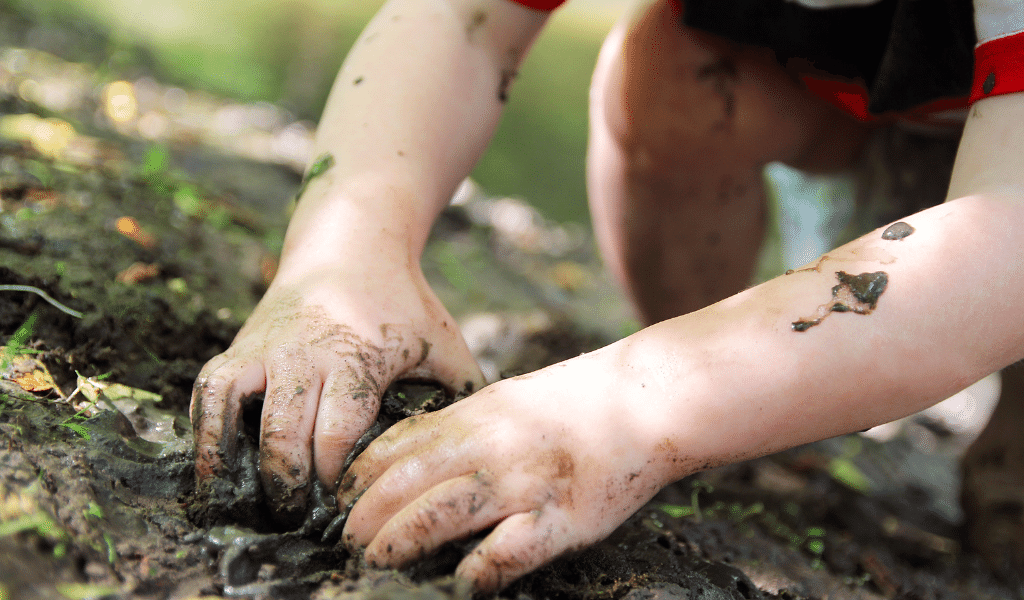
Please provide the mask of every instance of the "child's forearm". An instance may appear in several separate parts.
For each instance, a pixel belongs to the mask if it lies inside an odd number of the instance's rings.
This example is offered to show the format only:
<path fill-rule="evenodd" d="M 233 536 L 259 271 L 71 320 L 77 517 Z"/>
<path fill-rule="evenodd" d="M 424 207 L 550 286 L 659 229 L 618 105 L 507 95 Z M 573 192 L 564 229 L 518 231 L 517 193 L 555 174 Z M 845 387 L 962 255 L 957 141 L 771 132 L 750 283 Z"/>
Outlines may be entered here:
<path fill-rule="evenodd" d="M 337 261 L 337 252 L 393 239 L 414 255 L 420 251 L 435 217 L 479 157 L 495 129 L 512 76 L 547 15 L 501 0 L 470 2 L 466 0 L 391 0 L 369 24 L 347 57 L 336 80 L 318 129 L 315 156 L 331 155 L 334 166 L 310 182 L 292 218 L 285 249 L 285 261 L 312 263 Z"/>
<path fill-rule="evenodd" d="M 987 374 L 1024 357 L 1024 326 L 1019 307 L 1024 291 L 1024 102 L 1017 95 L 981 101 L 967 124 L 951 187 L 952 201 L 905 218 L 915 231 L 902 239 L 882 239 L 882 228 L 831 252 L 820 260 L 699 311 L 659 324 L 623 341 L 625 361 L 634 363 L 645 387 L 630 390 L 642 410 L 668 411 L 672 418 L 649 416 L 647 422 L 665 424 L 655 433 L 676 447 L 701 456 L 701 465 L 682 461 L 674 477 L 708 464 L 730 462 L 835 435 L 860 430 L 915 412 L 954 393 Z M 881 283 L 881 278 L 870 274 L 885 272 L 887 281 L 872 310 L 860 303 L 863 313 L 834 311 L 833 287 L 840 286 L 838 297 L 845 294 L 839 272 Z"/>
<path fill-rule="evenodd" d="M 661 413 L 645 419 L 664 428 L 653 432 L 683 451 L 701 455 L 701 465 L 682 463 L 670 479 L 706 465 L 740 460 L 890 421 L 927 407 L 1024 355 L 1019 299 L 1024 296 L 1024 211 L 1013 198 L 969 197 L 947 203 L 905 219 L 916 231 L 902 240 L 882 240 L 881 229 L 827 254 L 827 258 L 748 290 L 698 312 L 655 325 L 624 341 L 626 361 L 638 364 L 637 402 Z M 889 281 L 869 314 L 829 311 L 839 272 L 855 275 L 885 272 Z"/>

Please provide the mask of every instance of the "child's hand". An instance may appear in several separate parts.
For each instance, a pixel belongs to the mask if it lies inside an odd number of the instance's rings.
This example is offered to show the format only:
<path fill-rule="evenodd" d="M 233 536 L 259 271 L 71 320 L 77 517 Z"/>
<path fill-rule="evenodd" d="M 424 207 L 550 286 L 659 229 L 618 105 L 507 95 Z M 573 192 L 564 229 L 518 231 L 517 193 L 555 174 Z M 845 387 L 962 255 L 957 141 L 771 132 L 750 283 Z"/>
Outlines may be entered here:
<path fill-rule="evenodd" d="M 494 526 L 494 530 L 460 563 L 456 574 L 472 581 L 479 590 L 493 591 L 564 553 L 604 538 L 676 476 L 670 466 L 674 453 L 649 419 L 655 412 L 638 405 L 640 380 L 613 346 L 525 376 L 496 383 L 442 411 L 401 421 L 369 446 L 341 479 L 339 507 L 356 500 L 342 538 L 348 546 L 366 546 L 366 560 L 372 564 L 399 566 L 423 557 L 446 543 Z"/>
<path fill-rule="evenodd" d="M 233 470 L 243 406 L 251 397 L 266 390 L 260 430 L 260 474 L 272 508 L 279 517 L 301 517 L 313 473 L 333 491 L 345 459 L 357 439 L 376 419 L 381 393 L 398 377 L 432 378 L 453 390 L 478 389 L 484 380 L 461 337 L 457 325 L 430 290 L 419 271 L 409 272 L 400 267 L 374 268 L 368 266 L 308 274 L 300 278 L 279 275 L 229 349 L 207 363 L 198 378 L 193 392 L 191 414 L 196 443 L 196 471 L 199 481 Z"/>

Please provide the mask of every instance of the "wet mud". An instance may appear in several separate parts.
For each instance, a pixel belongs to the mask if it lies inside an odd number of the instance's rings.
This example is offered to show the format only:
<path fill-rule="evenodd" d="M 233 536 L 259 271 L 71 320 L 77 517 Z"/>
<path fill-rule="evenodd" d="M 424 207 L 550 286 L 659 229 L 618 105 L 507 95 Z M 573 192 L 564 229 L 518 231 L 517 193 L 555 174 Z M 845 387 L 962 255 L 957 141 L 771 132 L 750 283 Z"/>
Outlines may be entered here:
<path fill-rule="evenodd" d="M 841 271 L 835 273 L 839 283 L 832 288 L 832 299 L 829 303 L 821 305 L 817 308 L 813 317 L 802 318 L 792 323 L 792 330 L 798 332 L 804 332 L 813 327 L 818 325 L 828 316 L 832 313 L 841 312 L 852 312 L 863 315 L 869 315 L 875 308 L 879 298 L 886 289 L 888 282 L 888 275 L 883 271 L 853 275 Z"/>
<path fill-rule="evenodd" d="M 887 227 L 883 232 L 881 237 L 885 240 L 901 240 L 909 236 L 915 232 L 915 228 L 907 223 L 901 221 Z"/>
<path fill-rule="evenodd" d="M 284 531 L 269 517 L 256 468 L 260 402 L 254 398 L 245 414 L 230 474 L 196 490 L 193 477 L 193 442 L 187 414 L 189 392 L 202 364 L 225 348 L 270 281 L 286 203 L 302 183 L 301 173 L 216 155 L 187 139 L 159 148 L 94 123 L 95 103 L 63 115 L 88 141 L 77 154 L 46 154 L 29 139 L 0 138 L 0 286 L 30 286 L 82 316 L 65 313 L 38 293 L 0 288 L 0 554 L 0 598 L 106 598 L 183 599 L 209 597 L 468 600 L 472 592 L 450 575 L 468 547 L 456 543 L 403 571 L 373 569 L 325 536 L 339 513 L 331 495 L 313 488 L 302 526 Z M 851 456 L 841 441 L 832 441 L 701 473 L 669 487 L 602 543 L 564 557 L 510 585 L 499 597 L 520 600 L 628 600 L 957 598 L 1006 599 L 1019 597 L 961 548 L 957 515 L 944 511 L 942 494 L 909 479 L 912 451 L 873 444 Z M 606 328 L 614 312 L 601 302 L 610 295 L 588 237 L 578 239 L 536 218 L 532 239 L 503 228 L 497 216 L 511 205 L 475 197 L 442 215 L 423 264 L 432 285 L 462 319 L 470 346 L 492 377 L 526 372 L 597 347 L 613 338 Z M 401 418 L 442 407 L 455 398 L 424 382 L 405 382 L 388 390 L 377 427 L 380 432 Z M 885 286 L 860 274 L 841 283 L 855 303 L 873 307 Z M 0 86 L 2 112 L 53 118 L 54 113 L 16 95 L 7 84 Z M 257 172 L 281 175 L 259 201 L 248 174 Z M 206 180 L 210 171 L 242 173 L 238 182 Z M 466 290 L 468 279 L 493 297 Z M 469 271 L 470 258 L 485 267 Z"/>

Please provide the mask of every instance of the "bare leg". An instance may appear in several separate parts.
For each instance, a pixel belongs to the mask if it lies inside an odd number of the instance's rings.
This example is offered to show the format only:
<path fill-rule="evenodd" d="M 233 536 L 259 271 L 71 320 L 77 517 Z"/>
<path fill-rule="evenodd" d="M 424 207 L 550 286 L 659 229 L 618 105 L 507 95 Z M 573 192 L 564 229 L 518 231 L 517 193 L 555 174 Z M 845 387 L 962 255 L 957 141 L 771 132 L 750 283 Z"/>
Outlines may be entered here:
<path fill-rule="evenodd" d="M 679 12 L 666 0 L 656 0 L 633 25 L 621 22 L 608 37 L 601 52 L 591 92 L 591 136 L 588 157 L 588 187 L 596 234 L 608 267 L 623 286 L 644 322 L 655 322 L 698 309 L 740 291 L 749 283 L 763 237 L 766 209 L 762 170 L 766 163 L 777 160 L 812 170 L 839 169 L 854 159 L 869 129 L 805 92 L 766 50 L 738 44 L 682 27 Z"/>
<path fill-rule="evenodd" d="M 1002 370 L 1002 388 L 999 403 L 986 428 L 965 454 L 962 465 L 963 475 L 962 503 L 967 519 L 967 536 L 970 546 L 982 556 L 991 567 L 1003 576 L 1016 578 L 1013 583 L 1024 586 L 1024 578 L 1021 574 L 1024 569 L 1024 364 L 1019 363 Z"/>

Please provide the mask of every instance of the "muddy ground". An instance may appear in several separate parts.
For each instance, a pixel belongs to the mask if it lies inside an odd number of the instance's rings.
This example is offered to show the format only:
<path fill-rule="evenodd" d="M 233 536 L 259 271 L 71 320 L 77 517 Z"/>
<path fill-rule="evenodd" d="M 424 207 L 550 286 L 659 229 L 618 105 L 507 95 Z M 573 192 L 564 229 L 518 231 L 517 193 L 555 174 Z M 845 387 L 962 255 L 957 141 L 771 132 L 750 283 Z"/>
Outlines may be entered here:
<path fill-rule="evenodd" d="M 140 61 L 116 71 L 95 47 L 97 32 L 36 23 L 0 10 L 0 341 L 0 598 L 188 598 L 225 596 L 402 599 L 469 598 L 469 591 L 448 577 L 461 553 L 457 546 L 405 572 L 369 569 L 356 558 L 305 533 L 273 531 L 260 516 L 258 480 L 252 477 L 226 505 L 212 507 L 193 490 L 191 434 L 185 411 L 192 381 L 204 361 L 224 350 L 272 277 L 289 199 L 300 182 L 301 150 L 312 128 L 269 105 L 244 105 L 158 82 Z M 506 599 L 613 599 L 894 598 L 913 599 L 1021 597 L 995 580 L 959 542 L 954 436 L 939 423 L 922 421 L 884 445 L 855 435 L 696 475 L 666 490 L 603 543 L 554 563 L 501 592 Z M 521 201 L 491 199 L 468 187 L 438 224 L 423 263 L 428 276 L 462 324 L 473 349 L 490 378 L 531 370 L 606 343 L 634 327 L 597 261 L 586 231 L 547 223 Z M 405 388 L 410 397 L 429 390 Z"/>

